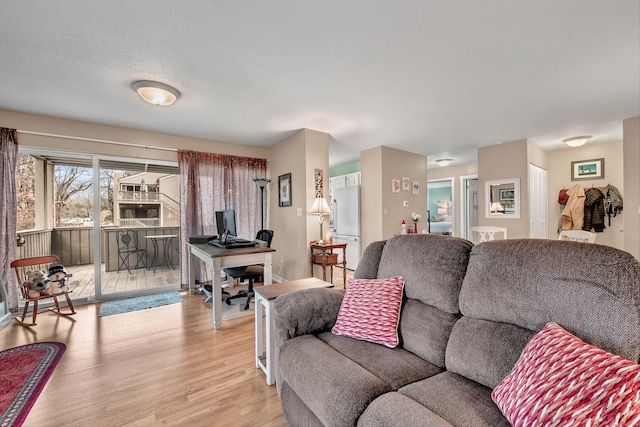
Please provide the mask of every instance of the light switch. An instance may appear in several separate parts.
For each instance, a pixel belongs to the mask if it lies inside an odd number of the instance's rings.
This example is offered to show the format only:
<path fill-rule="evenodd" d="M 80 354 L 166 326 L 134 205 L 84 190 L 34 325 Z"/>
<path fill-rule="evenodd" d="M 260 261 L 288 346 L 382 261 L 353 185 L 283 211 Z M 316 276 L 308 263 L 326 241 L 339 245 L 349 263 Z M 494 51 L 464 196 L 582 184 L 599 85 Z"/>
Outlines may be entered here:
<path fill-rule="evenodd" d="M 407 207 L 409 206 L 409 202 L 406 200 L 404 201 L 403 202 L 403 207 Z"/>
<path fill-rule="evenodd" d="M 301 216 L 303 215 L 302 212 L 302 208 L 297 208 L 297 216 Z"/>

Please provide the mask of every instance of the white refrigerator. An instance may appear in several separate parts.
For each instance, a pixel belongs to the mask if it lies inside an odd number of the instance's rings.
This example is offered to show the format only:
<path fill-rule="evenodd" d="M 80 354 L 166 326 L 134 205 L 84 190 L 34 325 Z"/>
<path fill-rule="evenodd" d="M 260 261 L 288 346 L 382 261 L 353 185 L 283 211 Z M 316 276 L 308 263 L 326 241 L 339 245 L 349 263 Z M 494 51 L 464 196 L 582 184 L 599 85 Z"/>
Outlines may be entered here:
<path fill-rule="evenodd" d="M 347 243 L 346 254 L 347 268 L 354 270 L 359 262 L 361 253 L 360 242 L 360 185 L 333 189 L 332 198 L 332 225 L 333 239 L 334 243 Z"/>

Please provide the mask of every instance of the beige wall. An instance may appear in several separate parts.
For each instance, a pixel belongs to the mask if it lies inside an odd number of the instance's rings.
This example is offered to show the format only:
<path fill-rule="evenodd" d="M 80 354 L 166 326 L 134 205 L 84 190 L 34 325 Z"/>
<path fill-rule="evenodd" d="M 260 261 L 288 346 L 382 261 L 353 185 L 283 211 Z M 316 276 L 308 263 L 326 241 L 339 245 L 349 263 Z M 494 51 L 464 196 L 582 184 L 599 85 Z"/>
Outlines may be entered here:
<path fill-rule="evenodd" d="M 528 180 L 529 162 L 528 158 L 529 152 L 529 143 L 526 139 L 490 146 L 478 148 L 478 183 L 479 207 L 478 224 L 504 227 L 508 228 L 508 238 L 529 238 L 529 201 Z M 486 218 L 485 195 L 485 182 L 489 180 L 520 178 L 520 219 L 496 218 Z"/>
<path fill-rule="evenodd" d="M 273 274 L 289 281 L 309 276 L 309 241 L 319 239 L 319 225 L 318 218 L 307 215 L 307 211 L 311 208 L 314 198 L 313 172 L 315 168 L 324 170 L 325 188 L 328 188 L 328 153 L 329 135 L 325 133 L 304 129 L 273 145 L 269 151 L 269 167 L 272 181 L 269 186 L 269 198 L 268 223 L 274 234 L 272 246 L 277 251 L 274 255 Z M 291 172 L 292 207 L 279 207 L 278 192 L 278 176 Z M 326 221 L 325 232 L 329 229 Z"/>
<path fill-rule="evenodd" d="M 625 193 L 623 193 L 624 201 L 624 248 L 638 259 L 640 259 L 640 155 L 640 117 L 627 119 L 623 121 L 623 138 L 624 142 L 623 151 L 623 157 Z"/>
<path fill-rule="evenodd" d="M 427 170 L 427 177 L 428 181 L 453 178 L 454 180 L 453 196 L 454 206 L 454 236 L 462 236 L 462 200 L 461 177 L 476 176 L 478 175 L 477 162 L 458 165 L 454 165 L 443 167 L 436 167 Z"/>
<path fill-rule="evenodd" d="M 426 183 L 427 179 L 426 156 L 383 146 L 361 152 L 361 201 L 362 221 L 361 225 L 363 250 L 370 243 L 377 240 L 387 239 L 401 232 L 401 224 L 403 217 L 408 225 L 412 224 L 410 215 L 414 212 L 422 214 L 422 221 L 426 220 L 427 201 Z M 391 187 L 392 179 L 401 179 L 408 176 L 411 183 L 419 181 L 420 189 L 418 195 L 413 195 L 411 189 L 407 191 L 402 190 L 398 193 L 393 193 Z M 404 201 L 408 201 L 408 206 L 403 206 Z M 419 230 L 424 223 L 418 225 Z"/>
<path fill-rule="evenodd" d="M 218 141 L 180 136 L 91 123 L 74 120 L 70 120 L 0 109 L 0 126 L 25 131 L 68 136 L 82 139 L 59 138 L 50 136 L 35 135 L 19 132 L 19 144 L 24 146 L 80 152 L 85 153 L 177 162 L 177 152 L 155 149 L 150 147 L 160 147 L 172 149 L 179 149 L 260 158 L 268 158 L 268 149 L 263 147 L 257 147 Z M 97 142 L 89 140 L 101 140 L 146 145 L 150 148 L 135 147 Z"/>
<path fill-rule="evenodd" d="M 622 141 L 594 144 L 586 144 L 582 147 L 568 148 L 548 152 L 548 186 L 549 190 L 548 199 L 548 238 L 555 239 L 558 235 L 558 223 L 561 213 L 558 201 L 558 193 L 562 188 L 569 189 L 576 185 L 585 188 L 594 187 L 603 187 L 609 184 L 616 186 L 625 198 L 623 166 L 623 145 Z M 571 162 L 598 158 L 604 158 L 604 179 L 595 180 L 571 181 Z M 624 249 L 623 219 L 626 212 L 624 212 L 611 220 L 611 228 L 606 221 L 607 228 L 602 233 L 598 233 L 596 243 L 614 247 Z"/>

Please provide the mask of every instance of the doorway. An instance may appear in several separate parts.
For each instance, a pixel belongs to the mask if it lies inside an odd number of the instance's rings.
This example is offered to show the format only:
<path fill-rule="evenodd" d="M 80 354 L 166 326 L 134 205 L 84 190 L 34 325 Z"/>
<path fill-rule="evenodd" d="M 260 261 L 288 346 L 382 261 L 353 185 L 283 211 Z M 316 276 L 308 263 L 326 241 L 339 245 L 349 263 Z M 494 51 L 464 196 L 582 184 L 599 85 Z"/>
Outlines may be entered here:
<path fill-rule="evenodd" d="M 430 234 L 454 235 L 454 178 L 446 178 L 444 179 L 432 180 L 427 182 L 427 204 L 428 210 L 431 216 L 430 230 Z"/>
<path fill-rule="evenodd" d="M 49 255 L 57 255 L 68 274 L 72 274 L 70 285 L 74 291 L 71 295 L 78 302 L 119 297 L 123 295 L 153 293 L 180 288 L 179 223 L 179 176 L 177 163 L 111 157 L 21 146 L 18 171 L 16 177 L 19 195 L 18 218 L 18 235 L 23 243 L 18 248 L 18 258 Z M 116 234 L 119 229 L 135 230 L 140 252 L 130 256 L 118 253 Z"/>
<path fill-rule="evenodd" d="M 470 240 L 469 229 L 471 227 L 478 226 L 478 180 L 477 175 L 460 176 L 462 193 L 461 202 L 461 237 Z"/>

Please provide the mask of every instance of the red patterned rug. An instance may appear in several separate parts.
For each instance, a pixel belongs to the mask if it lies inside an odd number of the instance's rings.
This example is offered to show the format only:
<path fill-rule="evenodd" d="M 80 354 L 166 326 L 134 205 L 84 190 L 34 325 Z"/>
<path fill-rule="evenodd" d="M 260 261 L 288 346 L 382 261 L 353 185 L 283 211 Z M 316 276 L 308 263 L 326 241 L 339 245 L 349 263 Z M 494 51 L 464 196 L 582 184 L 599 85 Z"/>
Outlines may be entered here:
<path fill-rule="evenodd" d="M 12 348 L 0 352 L 0 372 L 2 376 L 0 383 L 0 427 L 10 426 L 15 427 L 21 426 L 63 354 L 66 348 L 65 344 L 54 342 L 40 342 Z"/>

